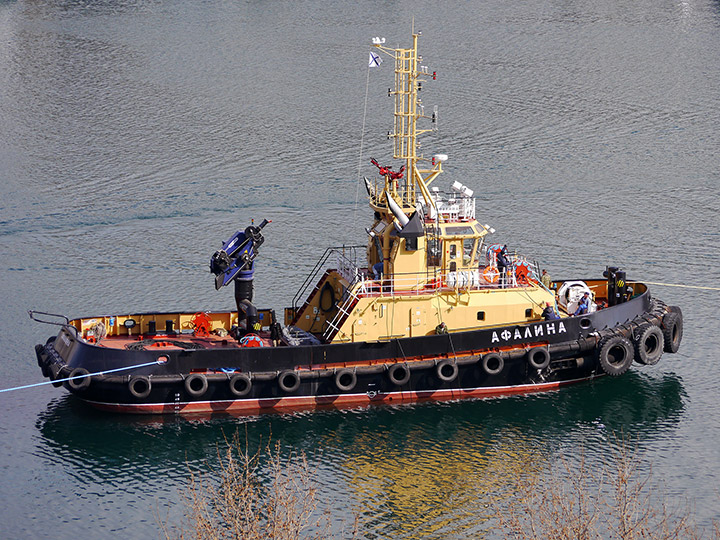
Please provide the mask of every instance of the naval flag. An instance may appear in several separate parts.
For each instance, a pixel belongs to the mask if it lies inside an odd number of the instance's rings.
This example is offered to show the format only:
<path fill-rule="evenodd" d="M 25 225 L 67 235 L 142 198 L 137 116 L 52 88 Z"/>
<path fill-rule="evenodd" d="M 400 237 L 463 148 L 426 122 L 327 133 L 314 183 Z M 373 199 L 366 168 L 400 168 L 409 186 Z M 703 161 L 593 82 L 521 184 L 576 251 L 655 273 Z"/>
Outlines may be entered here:
<path fill-rule="evenodd" d="M 378 54 L 374 53 L 371 51 L 369 54 L 369 67 L 379 67 L 382 62 L 382 60 Z"/>

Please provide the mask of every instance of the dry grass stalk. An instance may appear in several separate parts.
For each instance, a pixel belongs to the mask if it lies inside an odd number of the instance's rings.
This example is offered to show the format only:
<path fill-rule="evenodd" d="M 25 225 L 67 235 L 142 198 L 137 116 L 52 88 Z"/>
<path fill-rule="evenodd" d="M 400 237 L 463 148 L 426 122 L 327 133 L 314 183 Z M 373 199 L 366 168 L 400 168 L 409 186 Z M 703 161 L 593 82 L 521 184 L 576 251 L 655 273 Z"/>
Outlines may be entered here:
<path fill-rule="evenodd" d="M 293 540 L 300 538 L 304 531 L 313 527 L 317 532 L 313 535 L 321 538 L 323 526 L 327 523 L 326 518 L 312 519 L 317 507 L 316 489 L 313 485 L 307 460 L 303 454 L 282 457 L 278 443 L 273 447 L 268 446 L 264 449 L 268 459 L 267 467 L 261 470 L 260 463 L 263 453 L 260 449 L 251 454 L 236 433 L 224 452 L 218 448 L 218 466 L 210 468 L 208 473 L 190 472 L 189 484 L 183 495 L 186 512 L 186 525 L 172 532 L 165 522 L 160 524 L 166 538 L 205 540 L 258 540 L 262 539 Z"/>
<path fill-rule="evenodd" d="M 651 471 L 642 476 L 637 469 L 640 461 L 636 447 L 632 448 L 624 438 L 618 438 L 606 462 L 598 468 L 590 469 L 582 452 L 579 463 L 573 465 L 563 458 L 545 474 L 540 471 L 532 471 L 517 480 L 510 498 L 496 508 L 500 527 L 507 535 L 517 539 L 599 540 L 609 538 L 624 540 L 649 540 L 696 539 L 703 537 L 702 532 L 694 525 L 688 505 L 682 503 L 670 508 L 663 496 L 652 492 L 650 485 Z M 715 522 L 709 538 L 720 539 L 720 525 Z"/>

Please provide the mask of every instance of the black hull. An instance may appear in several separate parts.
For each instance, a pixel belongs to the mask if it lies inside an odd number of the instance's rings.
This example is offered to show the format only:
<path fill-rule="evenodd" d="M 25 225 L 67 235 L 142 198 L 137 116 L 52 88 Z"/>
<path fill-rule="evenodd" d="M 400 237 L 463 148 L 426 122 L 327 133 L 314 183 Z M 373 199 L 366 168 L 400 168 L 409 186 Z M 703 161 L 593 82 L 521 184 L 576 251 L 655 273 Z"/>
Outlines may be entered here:
<path fill-rule="evenodd" d="M 305 346 L 168 351 L 128 350 L 99 347 L 74 337 L 74 333 L 64 328 L 56 339 L 35 347 L 42 372 L 97 408 L 132 413 L 258 412 L 322 407 L 453 399 L 545 391 L 607 373 L 615 376 L 627 369 L 632 358 L 616 373 L 603 367 L 599 351 L 613 335 L 635 340 L 637 328 L 661 325 L 670 308 L 644 293 L 629 301 L 585 316 L 464 332 L 398 339 L 386 342 L 309 345 Z M 108 373 L 59 382 L 66 377 L 106 372 L 143 364 L 151 364 L 118 373 Z"/>

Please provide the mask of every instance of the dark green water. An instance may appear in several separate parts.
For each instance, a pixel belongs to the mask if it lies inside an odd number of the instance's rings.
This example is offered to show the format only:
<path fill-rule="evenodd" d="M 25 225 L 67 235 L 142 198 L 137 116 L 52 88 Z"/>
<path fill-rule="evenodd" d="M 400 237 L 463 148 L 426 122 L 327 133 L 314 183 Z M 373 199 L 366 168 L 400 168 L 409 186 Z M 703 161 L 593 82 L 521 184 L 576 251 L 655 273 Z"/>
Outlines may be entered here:
<path fill-rule="evenodd" d="M 423 86 L 423 103 L 440 107 L 440 133 L 423 139 L 425 153 L 449 153 L 444 183 L 459 180 L 476 191 L 480 220 L 497 228 L 496 238 L 542 262 L 554 278 L 597 277 L 608 263 L 623 266 L 631 279 L 720 287 L 720 158 L 720 5 L 717 1 L 641 2 L 432 3 L 272 2 L 0 2 L 0 337 L 5 388 L 42 380 L 32 348 L 54 330 L 31 322 L 25 311 L 36 308 L 76 316 L 116 311 L 228 308 L 232 295 L 214 291 L 208 257 L 228 235 L 252 219 L 271 219 L 256 273 L 256 303 L 280 309 L 288 303 L 326 245 L 363 243 L 370 216 L 357 181 L 370 37 L 385 36 L 391 45 L 408 45 L 411 21 L 422 31 L 421 54 L 440 78 Z M 641 471 L 652 471 L 654 486 L 674 498 L 689 498 L 702 525 L 719 518 L 720 436 L 717 375 L 720 291 L 654 286 L 653 294 L 684 309 L 685 337 L 679 354 L 665 356 L 657 366 L 540 396 L 248 418 L 133 418 L 96 413 L 61 390 L 45 387 L 0 394 L 0 538 L 152 538 L 159 534 L 155 514 L 181 517 L 179 490 L 187 483 L 188 469 L 213 459 L 224 437 L 239 429 L 254 445 L 273 437 L 285 452 L 306 451 L 321 495 L 337 522 L 359 512 L 364 538 L 467 538 L 484 530 L 492 481 L 511 481 L 528 458 L 544 463 L 560 456 L 600 463 L 619 432 L 638 442 Z M 391 152 L 383 135 L 391 127 L 390 64 L 370 72 L 368 110 L 360 174 L 371 175 L 370 155 L 384 161 Z"/>

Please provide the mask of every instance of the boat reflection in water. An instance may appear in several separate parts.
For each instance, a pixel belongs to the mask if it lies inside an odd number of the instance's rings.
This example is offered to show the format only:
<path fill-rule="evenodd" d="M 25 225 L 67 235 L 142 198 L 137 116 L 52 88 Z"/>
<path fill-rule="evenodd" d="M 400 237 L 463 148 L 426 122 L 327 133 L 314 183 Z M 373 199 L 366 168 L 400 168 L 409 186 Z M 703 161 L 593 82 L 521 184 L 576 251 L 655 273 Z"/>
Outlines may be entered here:
<path fill-rule="evenodd" d="M 120 415 L 110 416 L 90 409 L 68 396 L 53 402 L 36 424 L 41 435 L 39 456 L 54 463 L 63 462 L 67 474 L 85 485 L 115 486 L 124 494 L 151 498 L 162 492 L 172 499 L 187 479 L 188 467 L 217 461 L 217 445 L 237 430 L 246 431 L 250 451 L 271 439 L 280 441 L 282 452 L 305 451 L 322 499 L 333 501 L 333 519 L 352 521 L 350 507 L 360 512 L 364 528 L 409 537 L 440 533 L 445 530 L 472 532 L 488 519 L 487 503 L 499 487 L 527 468 L 542 468 L 561 445 L 594 440 L 595 453 L 614 443 L 614 433 L 631 433 L 638 443 L 673 430 L 683 414 L 685 393 L 681 379 L 673 374 L 645 374 L 632 371 L 618 379 L 603 378 L 559 392 L 497 399 L 248 417 L 218 416 L 158 416 L 150 418 Z"/>

